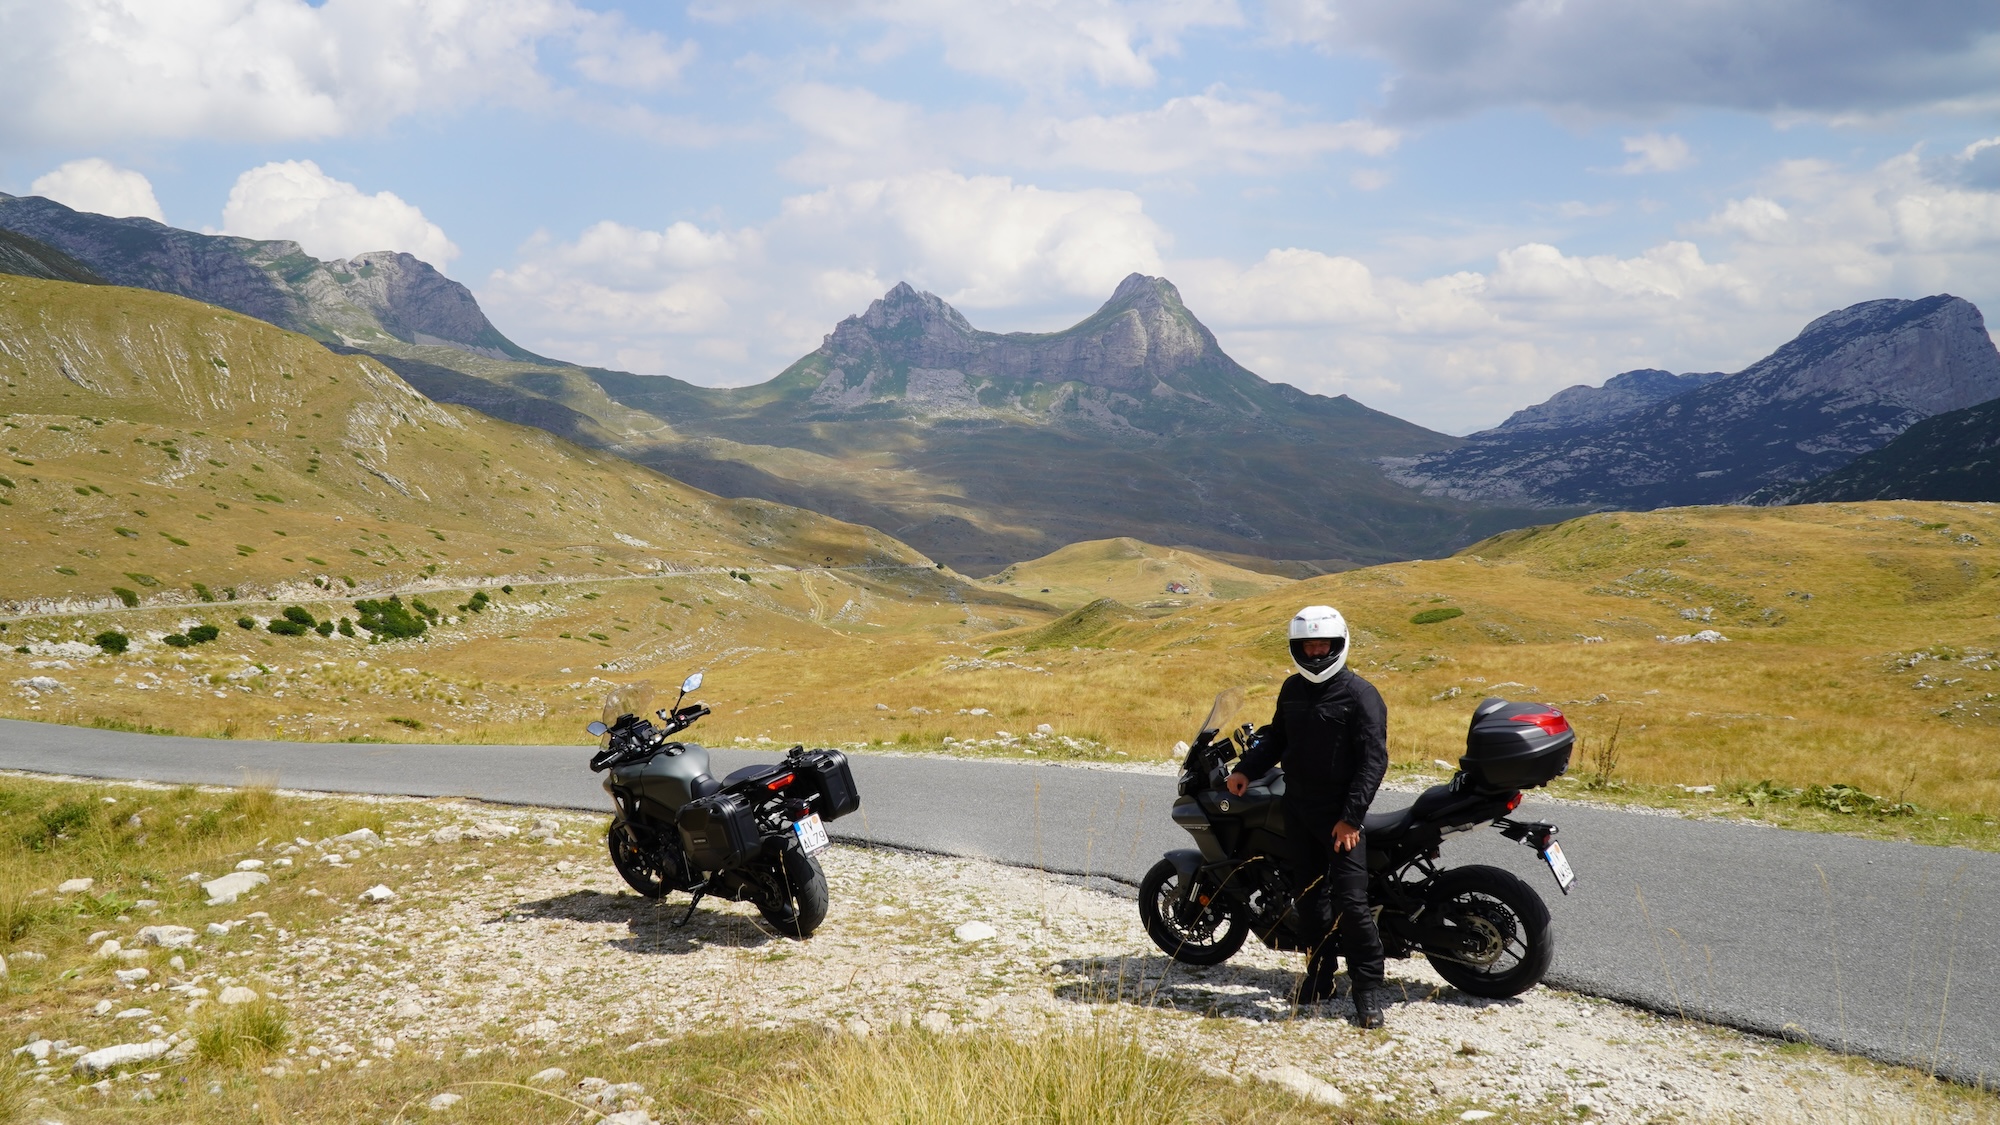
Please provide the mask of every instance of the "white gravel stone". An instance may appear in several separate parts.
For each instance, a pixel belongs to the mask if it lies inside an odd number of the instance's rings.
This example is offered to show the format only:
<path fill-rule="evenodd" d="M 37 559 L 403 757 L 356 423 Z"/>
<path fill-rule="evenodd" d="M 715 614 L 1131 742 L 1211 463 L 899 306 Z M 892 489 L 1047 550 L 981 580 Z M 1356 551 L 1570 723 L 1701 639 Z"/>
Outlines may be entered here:
<path fill-rule="evenodd" d="M 947 1013 L 939 1011 L 931 1011 L 925 1013 L 917 1023 L 925 1030 L 934 1034 L 942 1034 L 949 1031 L 952 1026 L 952 1019 Z"/>
<path fill-rule="evenodd" d="M 553 1036 L 559 1032 L 561 1026 L 553 1019 L 540 1019 L 523 1026 L 518 1033 L 519 1037 L 545 1039 Z"/>
<path fill-rule="evenodd" d="M 238 871 L 201 884 L 202 888 L 209 896 L 209 906 L 232 904 L 241 895 L 269 883 L 269 876 L 257 871 Z"/>
<path fill-rule="evenodd" d="M 994 927 L 983 921 L 976 920 L 962 923 L 953 930 L 954 941 L 967 944 L 976 943 L 994 938 L 998 935 Z"/>
<path fill-rule="evenodd" d="M 172 949 L 192 947 L 196 943 L 197 935 L 192 928 L 175 925 L 157 925 L 143 927 L 138 931 L 137 938 L 141 945 Z"/>
<path fill-rule="evenodd" d="M 72 1068 L 75 1074 L 92 1077 L 110 1073 L 121 1067 L 152 1061 L 167 1053 L 171 1046 L 163 1040 L 153 1040 L 149 1042 L 122 1044 L 82 1054 Z"/>
<path fill-rule="evenodd" d="M 446 1092 L 437 1095 L 430 1099 L 427 1104 L 429 1111 L 438 1112 L 452 1109 L 463 1100 L 462 1095 Z"/>
<path fill-rule="evenodd" d="M 255 1002 L 259 999 L 259 995 L 255 990 L 239 985 L 232 985 L 224 988 L 216 998 L 217 1002 L 226 1005 L 236 1005 Z"/>
<path fill-rule="evenodd" d="M 337 845 L 347 848 L 362 846 L 377 848 L 383 847 L 383 839 L 371 829 L 362 828 L 327 841 L 331 845 Z"/>
<path fill-rule="evenodd" d="M 396 892 L 385 885 L 378 884 L 362 892 L 358 897 L 363 901 L 373 903 L 383 903 L 393 900 L 396 896 Z"/>
<path fill-rule="evenodd" d="M 256 871 L 261 869 L 266 865 L 263 860 L 253 858 L 242 860 L 236 864 L 234 870 L 239 871 Z"/>
<path fill-rule="evenodd" d="M 391 1014 L 396 1018 L 405 1020 L 421 1018 L 425 1013 L 425 1009 L 421 1002 L 412 998 L 405 998 L 397 1003 L 394 1007 Z"/>
<path fill-rule="evenodd" d="M 116 958 L 120 953 L 123 946 L 115 939 L 106 939 L 99 945 L 96 955 L 102 958 Z"/>
<path fill-rule="evenodd" d="M 94 887 L 94 878 L 77 878 L 62 882 L 56 889 L 56 893 L 64 895 L 87 893 Z"/>
<path fill-rule="evenodd" d="M 436 844 L 456 844 L 462 841 L 464 835 L 463 830 L 456 826 L 447 826 L 438 829 L 430 834 L 429 839 Z"/>
<path fill-rule="evenodd" d="M 150 975 L 150 971 L 142 966 L 128 969 L 116 970 L 114 974 L 115 978 L 123 983 L 136 983 L 146 980 Z"/>
<path fill-rule="evenodd" d="M 117 1020 L 134 1020 L 141 1019 L 151 1016 L 152 1012 L 148 1009 L 134 1007 L 117 1012 L 113 1018 Z"/>
<path fill-rule="evenodd" d="M 25 1057 L 37 1063 L 47 1060 L 53 1049 L 53 1042 L 47 1039 L 38 1039 L 13 1050 L 12 1054 L 18 1057 Z"/>
<path fill-rule="evenodd" d="M 1297 1067 L 1286 1066 L 1269 1069 L 1257 1075 L 1261 1080 L 1286 1089 L 1302 1099 L 1329 1106 L 1343 1106 L 1347 1100 L 1346 1095 L 1333 1085 Z"/>
<path fill-rule="evenodd" d="M 563 1082 L 567 1077 L 567 1072 L 560 1068 L 552 1067 L 538 1072 L 528 1078 L 527 1082 L 539 1084 L 551 1084 Z"/>
<path fill-rule="evenodd" d="M 655 1121 L 648 1112 L 642 1109 L 635 1109 L 608 1114 L 600 1119 L 600 1125 L 656 1125 Z"/>

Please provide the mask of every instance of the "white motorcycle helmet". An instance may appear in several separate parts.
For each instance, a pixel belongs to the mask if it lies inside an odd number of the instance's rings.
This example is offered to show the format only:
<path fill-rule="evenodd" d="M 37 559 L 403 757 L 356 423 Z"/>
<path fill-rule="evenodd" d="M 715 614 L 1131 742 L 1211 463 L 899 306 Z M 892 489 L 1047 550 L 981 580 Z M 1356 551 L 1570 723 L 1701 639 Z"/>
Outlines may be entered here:
<path fill-rule="evenodd" d="M 1289 624 L 1289 645 L 1293 662 L 1299 673 L 1310 682 L 1323 683 L 1338 673 L 1345 665 L 1349 641 L 1349 626 L 1339 611 L 1327 606 L 1316 605 L 1302 608 Z M 1303 654 L 1303 642 L 1309 639 L 1324 639 L 1332 642 L 1331 650 L 1324 656 L 1310 659 Z"/>

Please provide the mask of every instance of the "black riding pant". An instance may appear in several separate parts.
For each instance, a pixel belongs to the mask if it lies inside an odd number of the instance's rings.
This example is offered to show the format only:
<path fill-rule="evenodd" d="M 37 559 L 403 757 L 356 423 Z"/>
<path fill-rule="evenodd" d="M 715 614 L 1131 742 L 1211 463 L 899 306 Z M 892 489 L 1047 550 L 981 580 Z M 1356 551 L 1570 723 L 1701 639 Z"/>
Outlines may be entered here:
<path fill-rule="evenodd" d="M 1323 959 L 1333 953 L 1336 944 L 1340 955 L 1346 958 L 1350 980 L 1356 987 L 1375 987 L 1384 980 L 1384 953 L 1375 918 L 1367 900 L 1367 842 L 1365 832 L 1356 847 L 1345 852 L 1336 851 L 1331 833 L 1338 820 L 1337 810 L 1288 798 L 1282 804 L 1292 861 L 1288 872 L 1305 932 L 1313 950 L 1307 973 L 1322 977 L 1331 966 Z"/>

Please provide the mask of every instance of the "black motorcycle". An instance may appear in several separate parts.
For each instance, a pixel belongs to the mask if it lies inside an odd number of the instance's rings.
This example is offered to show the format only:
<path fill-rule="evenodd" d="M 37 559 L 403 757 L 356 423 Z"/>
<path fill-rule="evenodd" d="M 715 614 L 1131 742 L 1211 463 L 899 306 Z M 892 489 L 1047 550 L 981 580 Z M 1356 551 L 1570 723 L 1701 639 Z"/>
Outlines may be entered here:
<path fill-rule="evenodd" d="M 654 712 L 661 726 L 644 717 L 654 696 L 650 683 L 617 688 L 606 698 L 602 720 L 587 725 L 602 747 L 589 762 L 593 772 L 608 772 L 602 784 L 617 806 L 607 834 L 611 861 L 628 885 L 645 897 L 659 899 L 674 890 L 692 894 L 684 925 L 706 894 L 753 903 L 772 926 L 790 938 L 809 937 L 825 918 L 829 901 L 826 881 L 817 857 L 830 843 L 823 823 L 853 812 L 861 803 L 845 755 L 838 750 L 793 748 L 780 763 L 744 767 L 719 780 L 711 776 L 707 749 L 671 739 L 711 712 L 706 704 L 681 702 L 703 682 L 699 672 L 686 679 L 673 708 Z"/>
<path fill-rule="evenodd" d="M 1474 710 L 1464 757 L 1450 782 L 1430 787 L 1408 809 L 1367 815 L 1364 826 L 1370 876 L 1368 900 L 1375 909 L 1386 956 L 1405 957 L 1420 950 L 1444 979 L 1466 993 L 1495 999 L 1516 996 L 1540 982 L 1555 950 L 1548 907 L 1526 882 L 1495 866 L 1440 867 L 1440 844 L 1448 836 L 1495 824 L 1506 837 L 1535 847 L 1566 895 L 1576 880 L 1551 824 L 1510 819 L 1526 788 L 1540 787 L 1566 771 L 1576 736 L 1563 715 L 1552 707 L 1488 698 Z M 1273 950 L 1307 951 L 1311 941 L 1284 874 L 1285 832 L 1280 802 L 1286 788 L 1282 769 L 1253 780 L 1244 796 L 1232 796 L 1225 787 L 1230 762 L 1256 737 L 1248 723 L 1220 738 L 1221 728 L 1243 704 L 1241 688 L 1221 693 L 1183 763 L 1172 818 L 1194 836 L 1199 848 L 1169 852 L 1142 880 L 1138 905 L 1147 932 L 1158 947 L 1181 963 L 1217 965 L 1235 954 L 1252 931 Z"/>

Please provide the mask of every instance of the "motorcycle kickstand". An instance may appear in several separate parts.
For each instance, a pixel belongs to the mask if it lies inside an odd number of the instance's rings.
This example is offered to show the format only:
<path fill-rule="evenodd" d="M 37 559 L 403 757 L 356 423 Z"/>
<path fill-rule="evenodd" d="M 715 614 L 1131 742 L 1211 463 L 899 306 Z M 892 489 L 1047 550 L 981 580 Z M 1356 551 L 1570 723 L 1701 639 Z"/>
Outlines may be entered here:
<path fill-rule="evenodd" d="M 704 884 L 691 889 L 692 897 L 686 912 L 679 921 L 672 923 L 674 928 L 682 928 L 690 922 L 699 904 L 705 895 L 705 881 Z"/>

